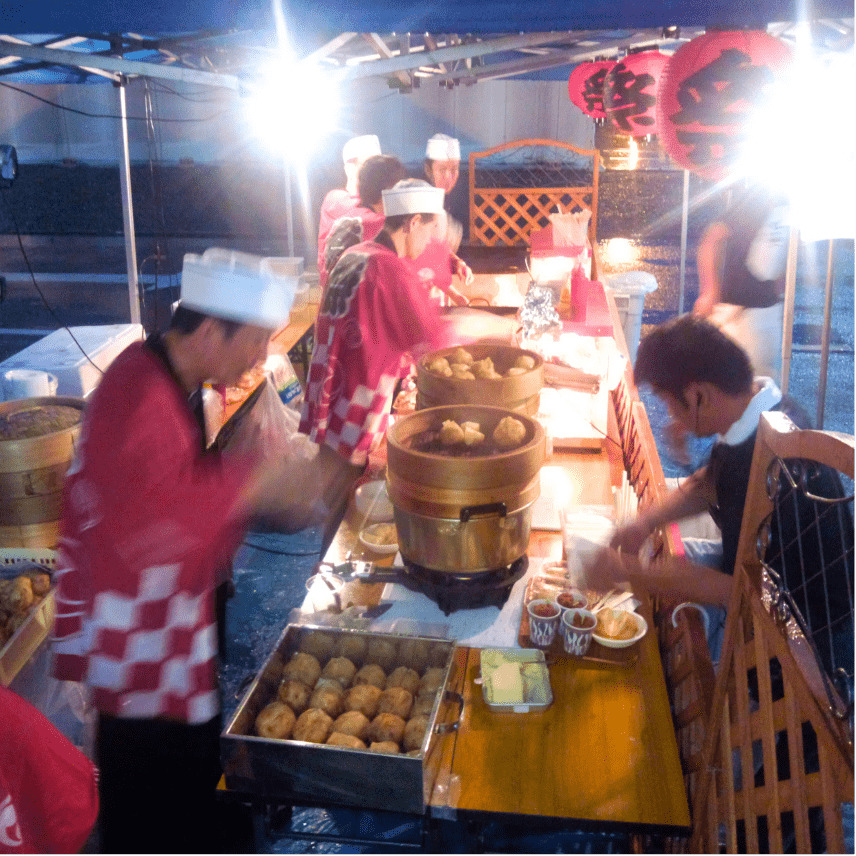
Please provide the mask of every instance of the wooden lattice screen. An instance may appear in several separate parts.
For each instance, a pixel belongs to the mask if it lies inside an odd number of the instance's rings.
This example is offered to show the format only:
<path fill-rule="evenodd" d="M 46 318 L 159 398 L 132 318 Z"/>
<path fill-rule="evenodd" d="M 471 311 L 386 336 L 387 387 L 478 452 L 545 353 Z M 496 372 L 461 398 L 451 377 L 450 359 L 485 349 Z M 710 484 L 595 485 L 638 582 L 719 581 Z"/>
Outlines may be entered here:
<path fill-rule="evenodd" d="M 469 201 L 470 213 L 469 242 L 489 246 L 529 245 L 531 232 L 549 225 L 549 214 L 557 212 L 559 205 L 564 212 L 589 208 L 592 212 L 589 228 L 589 239 L 594 246 L 596 238 L 600 154 L 597 149 L 587 150 L 559 141 L 543 139 L 521 139 L 469 154 Z M 579 158 L 590 159 L 590 165 L 579 166 Z M 563 151 L 568 162 L 561 161 Z"/>
<path fill-rule="evenodd" d="M 851 834 L 854 773 L 852 706 L 831 686 L 811 643 L 791 612 L 781 611 L 766 569 L 764 529 L 775 509 L 775 470 L 784 460 L 818 461 L 853 479 L 853 437 L 814 431 L 797 431 L 782 413 L 761 416 L 742 527 L 732 596 L 703 755 L 702 779 L 697 795 L 691 847 L 694 852 L 847 853 L 842 813 L 844 804 L 850 804 Z M 852 632 L 852 530 L 844 550 L 849 554 L 851 587 L 849 615 L 844 614 Z M 813 638 L 816 628 L 808 627 Z"/>

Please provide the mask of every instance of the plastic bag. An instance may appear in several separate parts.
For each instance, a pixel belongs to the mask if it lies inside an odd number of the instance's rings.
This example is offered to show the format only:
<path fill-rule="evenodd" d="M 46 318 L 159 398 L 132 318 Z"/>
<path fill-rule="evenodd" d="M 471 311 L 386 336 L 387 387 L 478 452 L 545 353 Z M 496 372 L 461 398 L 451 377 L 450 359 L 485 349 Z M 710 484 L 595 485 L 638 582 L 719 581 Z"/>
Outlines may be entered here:
<path fill-rule="evenodd" d="M 588 208 L 574 212 L 563 212 L 559 205 L 559 212 L 548 215 L 552 226 L 553 243 L 555 247 L 578 247 L 582 249 L 587 245 L 589 222 L 593 212 Z"/>
<path fill-rule="evenodd" d="M 286 528 L 293 529 L 319 524 L 325 520 L 329 512 L 323 496 L 327 483 L 327 475 L 320 458 L 320 446 L 298 431 L 300 416 L 299 411 L 283 403 L 271 380 L 267 376 L 250 408 L 233 418 L 218 434 L 216 445 L 224 455 L 245 455 L 252 456 L 288 473 L 288 485 L 283 485 L 280 502 L 275 511 L 274 518 L 290 521 Z"/>
<path fill-rule="evenodd" d="M 292 408 L 300 411 L 304 397 L 303 389 L 291 362 L 286 354 L 270 354 L 265 362 L 264 367 L 282 402 Z"/>
<path fill-rule="evenodd" d="M 283 402 L 270 377 L 266 377 L 252 407 L 224 427 L 217 436 L 217 447 L 226 454 L 248 454 L 269 461 L 280 462 L 284 457 L 295 463 L 311 463 L 317 459 L 319 447 L 304 434 L 298 432 L 300 417 L 299 410 Z"/>

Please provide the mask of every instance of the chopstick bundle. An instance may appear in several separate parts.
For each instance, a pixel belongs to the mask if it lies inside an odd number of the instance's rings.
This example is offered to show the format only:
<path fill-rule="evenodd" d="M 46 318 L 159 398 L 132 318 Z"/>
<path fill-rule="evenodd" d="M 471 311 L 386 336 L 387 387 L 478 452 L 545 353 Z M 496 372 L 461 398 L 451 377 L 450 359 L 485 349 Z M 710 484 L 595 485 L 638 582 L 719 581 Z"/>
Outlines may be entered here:
<path fill-rule="evenodd" d="M 630 483 L 625 470 L 622 474 L 622 483 L 620 487 L 613 488 L 614 500 L 614 508 L 616 525 L 620 526 L 635 518 L 638 508 L 638 498 L 632 485 Z"/>

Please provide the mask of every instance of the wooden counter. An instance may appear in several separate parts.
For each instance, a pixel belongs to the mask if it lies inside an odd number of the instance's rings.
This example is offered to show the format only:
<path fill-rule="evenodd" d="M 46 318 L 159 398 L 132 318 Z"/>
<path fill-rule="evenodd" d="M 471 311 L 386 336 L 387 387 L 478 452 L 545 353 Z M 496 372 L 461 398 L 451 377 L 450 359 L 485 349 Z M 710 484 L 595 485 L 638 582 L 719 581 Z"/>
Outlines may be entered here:
<path fill-rule="evenodd" d="M 479 673 L 479 649 L 458 647 L 452 688 L 465 698 L 457 732 L 439 736 L 433 759 L 437 774 L 429 804 L 436 818 L 527 819 L 535 826 L 558 817 L 602 830 L 688 833 L 691 820 L 650 600 L 645 592 L 637 592 L 650 631 L 633 649 L 638 656 L 628 666 L 602 665 L 562 657 L 549 667 L 554 703 L 545 712 L 521 714 L 490 712 L 475 681 Z M 613 396 L 609 416 L 609 439 L 601 449 L 556 453 L 545 463 L 563 466 L 571 476 L 570 502 L 581 505 L 612 504 L 612 487 L 620 485 L 626 470 L 643 503 L 653 500 L 666 488 L 647 418 L 637 396 L 629 369 Z M 356 537 L 364 521 L 352 504 L 324 560 L 335 565 L 351 557 L 373 560 L 380 565 L 391 564 L 391 559 L 373 555 Z M 528 552 L 529 557 L 561 558 L 562 548 L 559 532 L 532 530 Z M 374 605 L 380 600 L 383 584 L 348 583 L 342 602 Z M 453 721 L 459 716 L 457 704 L 449 704 L 441 713 L 441 721 Z M 666 534 L 657 549 L 671 551 L 679 549 L 671 534 Z M 613 301 L 609 300 L 620 347 L 625 347 Z"/>

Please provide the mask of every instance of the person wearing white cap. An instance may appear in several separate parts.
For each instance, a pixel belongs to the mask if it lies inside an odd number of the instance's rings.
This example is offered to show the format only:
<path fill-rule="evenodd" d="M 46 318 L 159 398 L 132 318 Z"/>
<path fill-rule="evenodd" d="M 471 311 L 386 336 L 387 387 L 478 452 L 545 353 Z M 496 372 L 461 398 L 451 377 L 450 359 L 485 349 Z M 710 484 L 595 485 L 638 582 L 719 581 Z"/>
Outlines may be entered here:
<path fill-rule="evenodd" d="M 379 139 L 374 133 L 352 138 L 345 143 L 341 154 L 346 177 L 346 186 L 329 191 L 322 202 L 319 219 L 318 240 L 318 258 L 319 272 L 322 268 L 325 242 L 335 221 L 341 217 L 348 215 L 353 208 L 359 205 L 359 197 L 358 176 L 360 168 L 369 157 L 382 154 Z"/>
<path fill-rule="evenodd" d="M 441 305 L 466 305 L 468 300 L 454 284 L 454 278 L 458 277 L 459 283 L 468 284 L 473 281 L 473 274 L 468 265 L 456 254 L 462 237 L 462 226 L 453 218 L 445 210 L 435 236 L 417 260 L 416 265 L 419 277 L 430 293 L 433 300 Z M 425 174 L 430 184 L 443 190 L 447 198 L 455 186 L 459 177 L 460 145 L 458 140 L 445 134 L 436 134 L 427 141 L 424 165 Z"/>
<path fill-rule="evenodd" d="M 432 236 L 438 216 L 443 213 L 443 191 L 419 179 L 407 179 L 382 192 L 385 226 L 374 240 L 355 245 L 343 253 L 330 274 L 316 325 L 316 342 L 310 367 L 299 429 L 320 445 L 322 459 L 332 460 L 342 478 L 324 500 L 332 512 L 325 531 L 324 545 L 329 544 L 344 512 L 352 485 L 365 469 L 370 455 L 384 436 L 397 383 L 408 371 L 411 360 L 403 358 L 456 343 L 493 335 L 508 341 L 515 325 L 507 319 L 470 309 L 444 315 L 439 308 L 425 299 L 424 290 L 407 260 L 418 258 Z"/>
<path fill-rule="evenodd" d="M 105 852 L 159 852 L 167 829 L 171 851 L 242 852 L 234 836 L 242 822 L 213 796 L 219 776 L 220 703 L 218 689 L 218 653 L 231 557 L 252 517 L 259 515 L 293 530 L 319 521 L 311 504 L 324 485 L 318 467 L 262 464 L 257 457 L 228 458 L 206 448 L 200 389 L 204 381 L 230 385 L 267 354 L 268 337 L 287 319 L 293 293 L 278 280 L 265 279 L 245 255 L 209 251 L 204 256 L 185 256 L 180 300 L 168 331 L 131 344 L 110 365 L 87 404 L 76 454 L 65 479 L 52 670 L 57 678 L 87 683 L 97 715 L 97 749 L 100 772 L 101 846 Z"/>
<path fill-rule="evenodd" d="M 319 283 L 322 295 L 326 288 L 327 277 L 344 250 L 357 243 L 374 238 L 384 226 L 382 191 L 393 186 L 406 175 L 404 165 L 392 155 L 373 155 L 362 164 L 359 171 L 359 201 L 352 209 L 335 221 L 325 242 L 323 257 L 319 259 Z"/>

